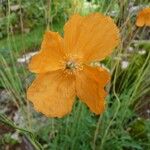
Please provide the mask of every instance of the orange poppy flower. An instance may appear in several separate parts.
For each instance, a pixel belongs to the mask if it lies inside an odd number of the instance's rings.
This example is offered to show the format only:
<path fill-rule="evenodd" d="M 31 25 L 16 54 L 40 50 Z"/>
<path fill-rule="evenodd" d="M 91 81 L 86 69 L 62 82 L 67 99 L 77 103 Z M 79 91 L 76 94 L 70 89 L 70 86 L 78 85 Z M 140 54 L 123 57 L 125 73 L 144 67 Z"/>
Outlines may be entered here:
<path fill-rule="evenodd" d="M 111 18 L 98 13 L 95 13 L 84 17 L 77 14 L 72 16 L 66 24 L 64 28 L 64 39 L 58 33 L 50 31 L 46 32 L 42 43 L 40 52 L 33 57 L 29 65 L 29 68 L 32 72 L 37 73 L 37 77 L 29 88 L 27 92 L 27 98 L 33 103 L 36 110 L 44 114 L 49 117 L 62 117 L 70 112 L 74 103 L 76 94 L 89 108 L 93 113 L 100 114 L 104 110 L 105 104 L 104 98 L 107 94 L 104 89 L 105 85 L 106 85 L 110 78 L 110 74 L 104 69 L 99 67 L 94 67 L 90 66 L 90 62 L 97 60 L 101 60 L 111 53 L 113 48 L 117 47 L 119 40 L 119 34 L 118 29 Z"/>
<path fill-rule="evenodd" d="M 139 27 L 141 27 L 145 25 L 146 26 L 150 26 L 150 8 L 146 8 L 144 9 L 138 13 L 137 20 L 136 21 L 136 25 Z"/>

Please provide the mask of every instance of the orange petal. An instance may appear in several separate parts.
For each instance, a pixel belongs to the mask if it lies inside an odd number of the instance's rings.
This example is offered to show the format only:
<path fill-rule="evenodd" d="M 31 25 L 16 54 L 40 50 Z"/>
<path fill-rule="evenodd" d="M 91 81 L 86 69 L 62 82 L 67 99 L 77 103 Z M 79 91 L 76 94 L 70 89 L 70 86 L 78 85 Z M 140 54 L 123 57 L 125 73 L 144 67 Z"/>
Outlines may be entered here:
<path fill-rule="evenodd" d="M 70 53 L 73 49 L 75 46 L 75 45 L 77 42 L 80 32 L 81 25 L 83 20 L 83 17 L 77 14 L 76 14 L 74 15 L 73 15 L 65 25 L 64 28 L 64 39 L 65 51 L 68 53 Z"/>
<path fill-rule="evenodd" d="M 71 37 L 73 32 L 73 35 L 76 35 L 75 38 L 71 38 L 71 42 L 67 43 L 66 44 L 67 40 L 64 41 L 66 46 L 64 47 L 70 48 L 70 53 L 73 55 L 78 55 L 82 57 L 86 61 L 101 60 L 111 53 L 114 48 L 118 45 L 119 41 L 119 32 L 117 27 L 111 18 L 103 15 L 99 13 L 95 13 L 85 17 L 73 16 L 74 19 L 69 20 L 68 23 L 69 25 L 65 27 L 65 37 Z"/>
<path fill-rule="evenodd" d="M 148 26 L 150 26 L 150 8 L 149 8 L 147 13 L 146 20 L 145 24 Z"/>
<path fill-rule="evenodd" d="M 149 20 L 147 20 L 145 24 L 148 26 L 150 26 L 150 17 Z"/>
<path fill-rule="evenodd" d="M 150 26 L 150 8 L 145 8 L 139 12 L 137 16 L 136 25 L 139 27 L 141 27 L 145 25 L 148 26 Z"/>
<path fill-rule="evenodd" d="M 94 68 L 87 66 L 85 66 L 83 70 L 79 72 L 76 73 L 76 87 L 77 95 L 81 100 L 87 104 L 91 111 L 97 114 L 99 114 L 104 111 L 105 105 L 105 100 L 104 100 L 107 94 L 104 90 L 105 85 L 106 85 L 110 78 L 110 76 L 108 72 L 102 68 Z"/>
<path fill-rule="evenodd" d="M 37 77 L 29 88 L 27 92 L 27 98 L 33 103 L 36 110 L 44 114 L 49 117 L 62 117 L 67 114 L 71 111 L 75 96 L 75 77 L 72 75 L 68 75 L 68 76 L 61 71 L 59 70 L 57 71 L 55 71 L 43 74 L 38 75 L 38 77 Z"/>
<path fill-rule="evenodd" d="M 59 34 L 54 32 L 49 31 L 45 33 L 44 38 L 42 43 L 40 52 L 36 55 L 32 57 L 31 62 L 29 64 L 29 68 L 32 72 L 39 73 L 44 73 L 49 71 L 56 70 L 61 68 L 61 64 L 60 61 L 63 60 L 63 55 L 64 57 L 63 50 L 63 41 Z"/>
<path fill-rule="evenodd" d="M 136 26 L 140 27 L 144 26 L 145 22 L 145 17 L 141 14 L 139 14 L 136 21 Z"/>

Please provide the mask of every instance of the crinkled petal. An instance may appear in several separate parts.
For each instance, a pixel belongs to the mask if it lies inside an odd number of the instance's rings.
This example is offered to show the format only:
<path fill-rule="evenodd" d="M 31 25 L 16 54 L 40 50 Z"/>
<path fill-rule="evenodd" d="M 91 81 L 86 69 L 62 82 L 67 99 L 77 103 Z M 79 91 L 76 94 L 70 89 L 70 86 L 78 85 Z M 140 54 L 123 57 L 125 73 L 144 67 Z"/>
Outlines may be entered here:
<path fill-rule="evenodd" d="M 146 26 L 150 26 L 150 8 L 145 8 L 139 12 L 137 16 L 136 25 L 139 27 L 141 27 L 145 25 Z"/>
<path fill-rule="evenodd" d="M 145 22 L 145 17 L 141 14 L 139 14 L 136 21 L 136 26 L 140 27 L 144 26 Z"/>
<path fill-rule="evenodd" d="M 29 67 L 30 71 L 37 73 L 44 73 L 49 71 L 53 71 L 61 68 L 61 61 L 63 61 L 64 54 L 63 51 L 63 40 L 59 34 L 55 32 L 53 32 L 49 31 L 45 33 L 44 38 L 42 43 L 40 52 L 34 56 L 32 58 L 29 64 Z"/>
<path fill-rule="evenodd" d="M 148 26 L 150 26 L 150 8 L 149 11 L 147 15 L 146 22 L 145 24 Z"/>
<path fill-rule="evenodd" d="M 107 16 L 105 16 L 99 13 L 95 13 L 85 17 L 73 16 L 68 22 L 66 27 L 65 25 L 65 33 L 64 38 L 69 37 L 65 39 L 68 39 L 73 35 L 76 35 L 71 38 L 71 42 L 66 43 L 68 40 L 64 41 L 65 45 L 65 49 L 69 47 L 71 55 L 77 55 L 81 56 L 84 60 L 86 62 L 88 62 L 96 60 L 101 60 L 108 56 L 118 44 L 120 39 L 119 35 L 119 31 L 117 27 L 111 18 Z"/>
<path fill-rule="evenodd" d="M 56 71 L 55 71 L 43 74 L 39 74 L 38 77 L 37 77 L 29 88 L 27 92 L 27 99 L 31 101 L 33 104 L 36 110 L 44 114 L 49 117 L 62 117 L 70 112 L 71 112 L 75 96 L 75 77 L 72 75 L 67 75 L 60 70 Z"/>
<path fill-rule="evenodd" d="M 77 14 L 73 15 L 65 25 L 64 28 L 64 41 L 65 49 L 66 53 L 71 53 L 76 44 L 79 37 L 81 26 L 84 17 L 81 16 Z"/>
<path fill-rule="evenodd" d="M 96 114 L 99 114 L 104 111 L 105 105 L 105 98 L 107 94 L 104 89 L 104 88 L 108 82 L 110 78 L 110 76 L 108 72 L 105 69 L 101 68 L 94 68 L 87 66 L 85 66 L 83 70 L 76 73 L 76 87 L 77 95 L 83 102 L 87 104 L 87 105 L 90 109 L 90 110 Z"/>

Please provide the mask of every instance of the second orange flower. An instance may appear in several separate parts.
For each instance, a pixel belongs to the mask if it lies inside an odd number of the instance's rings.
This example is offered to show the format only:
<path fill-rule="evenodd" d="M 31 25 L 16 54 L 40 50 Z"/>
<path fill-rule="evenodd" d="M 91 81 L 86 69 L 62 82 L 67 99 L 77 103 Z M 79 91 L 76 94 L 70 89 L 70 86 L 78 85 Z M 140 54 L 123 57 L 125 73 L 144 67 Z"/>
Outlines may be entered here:
<path fill-rule="evenodd" d="M 150 26 L 150 8 L 145 8 L 139 12 L 137 16 L 136 23 L 137 26 L 139 27 L 143 27 L 145 25 L 146 26 Z"/>

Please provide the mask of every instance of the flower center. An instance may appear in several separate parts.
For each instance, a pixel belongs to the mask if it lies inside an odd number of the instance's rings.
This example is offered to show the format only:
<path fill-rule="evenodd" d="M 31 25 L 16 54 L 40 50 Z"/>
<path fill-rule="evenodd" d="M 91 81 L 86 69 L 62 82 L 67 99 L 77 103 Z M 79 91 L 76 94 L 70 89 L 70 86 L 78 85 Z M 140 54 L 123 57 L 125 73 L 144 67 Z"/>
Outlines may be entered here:
<path fill-rule="evenodd" d="M 82 63 L 75 60 L 68 60 L 67 62 L 66 60 L 65 66 L 65 70 L 67 74 L 74 74 L 74 73 L 83 69 L 83 64 Z"/>
<path fill-rule="evenodd" d="M 60 61 L 60 63 L 64 70 L 67 74 L 74 74 L 74 73 L 79 71 L 83 69 L 83 65 L 82 60 L 81 58 L 75 55 L 67 55 L 65 56 L 63 61 Z"/>
<path fill-rule="evenodd" d="M 66 69 L 72 70 L 77 69 L 77 64 L 73 61 L 68 61 L 66 64 Z"/>

